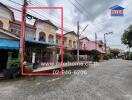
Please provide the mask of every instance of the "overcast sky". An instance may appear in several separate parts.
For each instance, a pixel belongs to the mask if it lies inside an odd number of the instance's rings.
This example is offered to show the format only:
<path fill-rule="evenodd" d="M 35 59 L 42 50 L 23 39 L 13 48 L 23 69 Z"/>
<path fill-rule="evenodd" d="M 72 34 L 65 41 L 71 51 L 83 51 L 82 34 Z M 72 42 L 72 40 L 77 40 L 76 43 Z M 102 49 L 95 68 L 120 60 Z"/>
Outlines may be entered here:
<path fill-rule="evenodd" d="M 116 48 L 120 48 L 126 50 L 126 46 L 122 45 L 120 40 L 124 30 L 131 24 L 132 24 L 132 9 L 131 4 L 132 6 L 132 0 L 29 0 L 32 2 L 28 5 L 33 6 L 62 6 L 64 9 L 64 25 L 65 29 L 70 31 L 74 30 L 76 33 L 76 23 L 79 19 L 81 29 L 83 29 L 87 24 L 89 25 L 85 31 L 84 30 L 83 35 L 88 37 L 89 39 L 94 40 L 94 36 L 96 32 L 97 35 L 99 40 L 102 39 L 103 41 L 103 34 L 107 32 L 111 32 L 112 30 L 113 34 L 108 36 L 107 37 L 107 44 L 112 47 Z M 33 15 L 43 19 L 47 19 L 48 18 L 54 22 L 55 24 L 60 25 L 60 11 L 50 10 L 38 10 L 37 12 L 40 14 L 37 14 L 31 11 L 28 12 L 32 14 L 34 14 Z M 124 16 L 122 17 L 111 17 L 109 8 L 116 5 L 119 5 L 125 8 L 124 11 Z M 9 0 L 0 0 L 3 3 L 9 6 L 14 7 L 17 9 L 20 9 L 20 5 L 14 3 Z M 20 19 L 20 12 L 14 10 L 16 19 Z M 11 0 L 13 1 L 22 4 L 23 2 L 23 0 Z"/>

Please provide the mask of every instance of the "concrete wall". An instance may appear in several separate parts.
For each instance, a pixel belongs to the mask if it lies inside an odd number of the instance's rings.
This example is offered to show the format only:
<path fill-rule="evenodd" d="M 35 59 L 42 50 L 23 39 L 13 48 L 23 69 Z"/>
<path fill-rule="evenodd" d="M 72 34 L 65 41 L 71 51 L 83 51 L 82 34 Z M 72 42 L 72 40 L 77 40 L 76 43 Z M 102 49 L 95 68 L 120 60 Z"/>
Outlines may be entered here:
<path fill-rule="evenodd" d="M 101 48 L 101 45 L 100 47 L 98 42 L 97 44 L 93 41 L 89 41 L 85 39 L 83 39 L 79 41 L 83 44 L 81 46 L 80 44 L 80 49 L 85 50 L 89 50 L 89 51 L 97 49 L 95 50 L 99 50 L 98 51 L 103 53 L 104 52 L 104 48 L 103 44 Z"/>
<path fill-rule="evenodd" d="M 39 34 L 40 32 L 44 32 L 46 36 L 46 42 L 50 41 L 49 40 L 49 35 L 52 35 L 54 37 L 53 40 L 56 44 L 56 31 L 53 26 L 50 25 L 46 23 L 37 23 L 36 28 L 37 28 L 36 33 L 36 40 L 39 40 Z"/>
<path fill-rule="evenodd" d="M 81 39 L 83 40 L 80 40 L 80 49 L 83 50 L 88 48 L 88 45 L 89 41 L 85 39 Z"/>
<path fill-rule="evenodd" d="M 35 33 L 35 29 L 33 29 L 26 27 L 25 38 L 27 40 L 34 40 L 36 36 Z M 11 23 L 10 26 L 9 30 L 11 31 L 12 28 L 14 30 L 13 34 L 14 33 L 18 35 L 22 34 L 21 33 L 21 26 L 17 24 Z"/>
<path fill-rule="evenodd" d="M 69 33 L 64 36 L 67 38 L 65 41 L 66 48 L 67 47 L 70 49 L 74 49 L 72 48 L 76 49 L 77 47 L 77 36 L 76 35 L 72 33 Z M 69 41 L 70 42 L 71 40 L 71 47 L 70 45 Z M 74 48 L 74 43 L 72 42 L 75 42 L 75 46 Z"/>
<path fill-rule="evenodd" d="M 2 34 L 0 32 L 0 39 L 7 40 L 15 40 L 15 39 L 9 36 L 10 35 Z"/>
<path fill-rule="evenodd" d="M 1 5 L 0 8 L 0 21 L 4 22 L 3 23 L 3 28 L 7 30 L 9 29 L 9 20 L 12 20 L 12 18 L 10 14 L 11 14 L 7 9 L 2 7 Z"/>

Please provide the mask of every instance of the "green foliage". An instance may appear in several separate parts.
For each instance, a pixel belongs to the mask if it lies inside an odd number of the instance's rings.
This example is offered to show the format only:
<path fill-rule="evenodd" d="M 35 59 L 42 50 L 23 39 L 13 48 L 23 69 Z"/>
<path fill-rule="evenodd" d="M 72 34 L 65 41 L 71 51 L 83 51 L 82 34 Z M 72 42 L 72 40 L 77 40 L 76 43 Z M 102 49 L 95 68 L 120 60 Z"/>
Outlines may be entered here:
<path fill-rule="evenodd" d="M 63 58 L 64 62 L 73 61 L 73 58 L 71 54 L 69 53 L 64 53 Z M 59 57 L 59 61 L 61 61 L 61 54 Z"/>
<path fill-rule="evenodd" d="M 110 50 L 111 55 L 112 53 L 112 59 L 114 57 L 115 58 L 119 55 L 120 51 L 117 49 L 114 49 Z"/>
<path fill-rule="evenodd" d="M 17 69 L 16 70 L 20 69 L 21 63 L 21 56 L 22 55 L 18 54 L 18 58 L 11 59 L 9 62 L 9 66 L 13 69 Z"/>
<path fill-rule="evenodd" d="M 72 55 L 68 53 L 64 53 L 64 62 L 72 61 L 73 59 Z"/>
<path fill-rule="evenodd" d="M 131 51 L 129 56 L 129 52 L 126 52 L 125 55 L 125 59 L 128 60 L 132 60 L 132 53 Z M 130 59 L 129 57 L 130 55 Z"/>
<path fill-rule="evenodd" d="M 130 25 L 127 30 L 125 30 L 123 34 L 121 39 L 122 43 L 128 46 L 128 47 L 132 47 L 132 25 Z"/>
<path fill-rule="evenodd" d="M 109 53 L 105 53 L 104 56 L 104 60 L 109 60 L 111 58 L 111 54 Z"/>
<path fill-rule="evenodd" d="M 13 59 L 9 61 L 9 66 L 13 69 L 19 69 L 21 64 L 20 59 Z"/>
<path fill-rule="evenodd" d="M 114 53 L 109 53 L 111 52 L 107 53 L 107 54 L 110 60 L 111 58 L 112 60 L 113 54 Z"/>
<path fill-rule="evenodd" d="M 100 54 L 101 53 L 96 50 L 92 50 L 91 53 L 93 56 L 96 56 Z"/>

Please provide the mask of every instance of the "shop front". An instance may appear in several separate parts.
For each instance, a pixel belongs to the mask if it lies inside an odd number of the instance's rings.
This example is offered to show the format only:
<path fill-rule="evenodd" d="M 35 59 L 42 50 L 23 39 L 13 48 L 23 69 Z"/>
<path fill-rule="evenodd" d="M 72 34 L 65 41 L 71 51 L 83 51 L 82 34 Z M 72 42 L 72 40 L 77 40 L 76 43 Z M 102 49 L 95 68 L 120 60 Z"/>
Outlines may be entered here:
<path fill-rule="evenodd" d="M 19 41 L 5 40 L 0 39 L 0 73 L 1 73 L 6 69 L 10 67 L 9 65 L 9 61 L 14 58 L 17 58 L 18 57 L 19 49 Z"/>
<path fill-rule="evenodd" d="M 40 67 L 42 63 L 54 63 L 55 61 L 56 54 L 55 53 L 57 49 L 55 48 L 59 46 L 55 43 L 48 43 L 40 41 L 32 40 L 27 40 L 29 41 L 25 41 L 25 57 L 24 61 L 28 63 L 29 64 L 33 65 L 35 64 L 39 64 Z"/>

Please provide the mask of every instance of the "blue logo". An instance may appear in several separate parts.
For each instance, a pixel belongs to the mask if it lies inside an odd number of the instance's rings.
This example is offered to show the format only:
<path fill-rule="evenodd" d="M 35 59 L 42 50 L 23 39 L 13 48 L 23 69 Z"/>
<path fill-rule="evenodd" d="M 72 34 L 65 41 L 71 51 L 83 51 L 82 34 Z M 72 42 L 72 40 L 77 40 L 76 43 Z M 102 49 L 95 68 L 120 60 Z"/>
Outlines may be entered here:
<path fill-rule="evenodd" d="M 118 5 L 116 5 L 110 8 L 111 10 L 111 16 L 124 16 L 124 8 Z"/>

